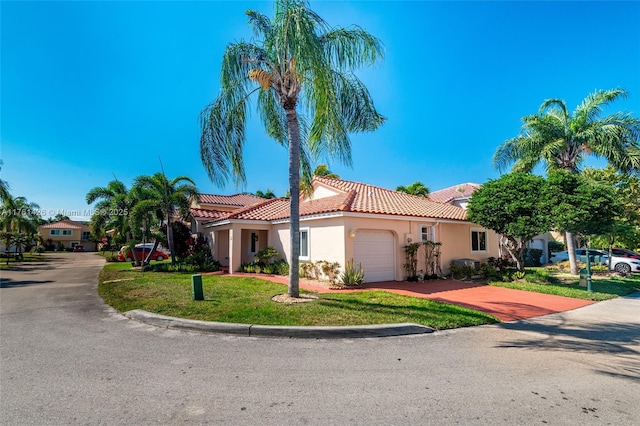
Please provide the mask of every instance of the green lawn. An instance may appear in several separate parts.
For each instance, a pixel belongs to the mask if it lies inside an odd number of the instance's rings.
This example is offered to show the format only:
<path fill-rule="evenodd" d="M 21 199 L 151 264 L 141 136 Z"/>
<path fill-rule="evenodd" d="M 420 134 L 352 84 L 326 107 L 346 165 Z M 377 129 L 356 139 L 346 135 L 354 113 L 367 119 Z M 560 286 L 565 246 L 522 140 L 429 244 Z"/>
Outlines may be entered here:
<path fill-rule="evenodd" d="M 549 268 L 527 268 L 525 277 L 522 281 L 506 282 L 489 282 L 490 285 L 528 291 L 569 297 L 587 300 L 601 301 L 610 299 L 640 291 L 640 274 L 635 274 L 628 278 L 623 278 L 615 276 L 594 275 L 592 281 L 592 292 L 588 292 L 586 288 L 579 285 L 579 279 Z"/>
<path fill-rule="evenodd" d="M 106 264 L 100 275 L 99 293 L 106 303 L 122 312 L 135 309 L 142 309 L 149 312 L 184 318 L 211 321 L 274 325 L 313 325 L 322 326 L 357 325 L 411 322 L 439 329 L 457 328 L 499 322 L 496 318 L 486 314 L 458 306 L 377 291 L 344 293 L 318 294 L 318 300 L 306 303 L 284 304 L 272 301 L 270 297 L 286 292 L 286 286 L 257 278 L 222 275 L 203 275 L 204 301 L 193 301 L 191 293 L 191 274 L 143 272 L 131 268 L 129 263 Z"/>

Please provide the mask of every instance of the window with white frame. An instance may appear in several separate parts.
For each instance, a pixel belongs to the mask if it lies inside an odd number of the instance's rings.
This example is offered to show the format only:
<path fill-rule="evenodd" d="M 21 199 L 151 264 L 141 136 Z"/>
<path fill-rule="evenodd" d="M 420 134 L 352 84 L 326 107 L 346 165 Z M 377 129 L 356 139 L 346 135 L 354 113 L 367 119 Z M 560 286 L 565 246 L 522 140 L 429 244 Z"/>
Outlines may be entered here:
<path fill-rule="evenodd" d="M 88 240 L 90 236 L 90 232 L 88 231 L 83 231 L 82 234 L 82 239 L 84 240 Z"/>
<path fill-rule="evenodd" d="M 62 230 L 62 235 L 65 236 L 72 236 L 73 232 L 72 230 Z"/>
<path fill-rule="evenodd" d="M 471 229 L 471 252 L 487 252 L 487 234 L 486 230 L 478 229 Z"/>
<path fill-rule="evenodd" d="M 309 260 L 309 228 L 300 228 L 300 248 L 299 259 L 304 260 Z"/>
<path fill-rule="evenodd" d="M 50 235 L 53 236 L 60 235 L 60 230 L 58 229 L 51 229 L 50 231 Z"/>
<path fill-rule="evenodd" d="M 434 231 L 434 227 L 431 225 L 420 225 L 419 227 L 420 233 L 420 237 L 422 242 L 426 241 L 430 241 L 434 242 L 435 240 Z"/>

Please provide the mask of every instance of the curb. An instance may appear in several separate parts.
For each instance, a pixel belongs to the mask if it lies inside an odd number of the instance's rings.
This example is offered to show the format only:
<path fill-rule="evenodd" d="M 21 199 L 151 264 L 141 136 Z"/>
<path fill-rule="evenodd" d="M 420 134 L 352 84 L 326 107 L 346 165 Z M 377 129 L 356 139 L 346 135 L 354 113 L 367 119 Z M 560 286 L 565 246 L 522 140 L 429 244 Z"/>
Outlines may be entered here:
<path fill-rule="evenodd" d="M 142 310 L 132 310 L 124 313 L 125 317 L 147 324 L 162 328 L 212 333 L 231 334 L 250 337 L 275 337 L 298 338 L 351 338 L 382 337 L 432 333 L 436 330 L 432 328 L 411 323 L 387 324 L 355 326 L 275 326 L 202 321 L 177 318 L 152 313 Z"/>

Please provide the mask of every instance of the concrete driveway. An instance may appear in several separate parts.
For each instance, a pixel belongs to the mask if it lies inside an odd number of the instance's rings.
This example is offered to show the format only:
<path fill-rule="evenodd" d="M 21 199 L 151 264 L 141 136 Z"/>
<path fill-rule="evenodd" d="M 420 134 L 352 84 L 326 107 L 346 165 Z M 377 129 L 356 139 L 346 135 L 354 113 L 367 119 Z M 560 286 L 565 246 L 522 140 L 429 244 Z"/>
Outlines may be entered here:
<path fill-rule="evenodd" d="M 92 253 L 53 254 L 50 261 L 0 273 L 0 423 L 9 425 L 76 424 L 134 425 L 235 424 L 431 424 L 498 425 L 535 424 L 565 425 L 636 424 L 640 414 L 640 295 L 603 302 L 575 310 L 522 321 L 403 337 L 323 340 L 237 337 L 161 329 L 129 320 L 103 304 L 96 294 L 96 280 L 103 261 Z"/>

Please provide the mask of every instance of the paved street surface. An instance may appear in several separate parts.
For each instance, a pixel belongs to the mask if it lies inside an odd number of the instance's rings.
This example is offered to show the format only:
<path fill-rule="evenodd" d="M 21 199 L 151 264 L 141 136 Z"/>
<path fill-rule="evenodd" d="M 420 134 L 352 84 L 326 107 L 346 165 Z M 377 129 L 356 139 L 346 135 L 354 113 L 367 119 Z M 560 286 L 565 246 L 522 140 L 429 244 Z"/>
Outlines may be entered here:
<path fill-rule="evenodd" d="M 97 277 L 104 261 L 93 253 L 67 253 L 47 256 L 48 261 L 1 273 L 0 306 L 0 425 L 127 424 L 143 425 L 160 424 L 426 424 L 499 425 L 534 424 L 565 425 L 640 425 L 640 294 L 592 305 L 572 311 L 523 321 L 404 337 L 321 340 L 239 337 L 162 329 L 129 320 L 104 305 L 96 293 Z"/>

